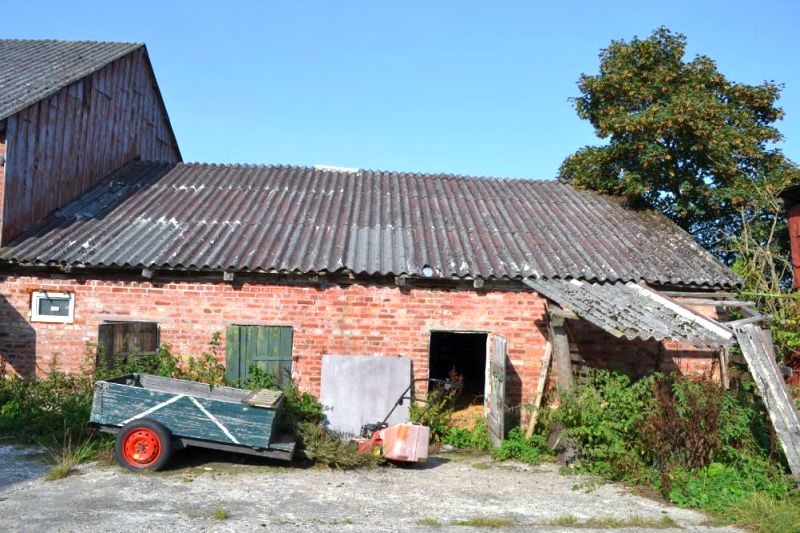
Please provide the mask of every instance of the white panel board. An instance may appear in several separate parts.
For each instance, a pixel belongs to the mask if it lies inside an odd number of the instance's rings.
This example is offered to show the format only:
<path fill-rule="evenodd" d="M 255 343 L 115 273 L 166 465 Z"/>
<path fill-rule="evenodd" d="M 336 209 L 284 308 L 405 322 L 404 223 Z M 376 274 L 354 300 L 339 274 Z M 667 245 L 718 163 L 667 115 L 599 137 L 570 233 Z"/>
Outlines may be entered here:
<path fill-rule="evenodd" d="M 350 356 L 324 355 L 322 360 L 321 399 L 322 404 L 330 408 L 326 413 L 330 430 L 349 436 L 357 436 L 360 432 L 362 424 L 381 422 L 392 408 L 397 400 L 410 384 L 412 375 L 411 360 L 404 357 Z M 405 401 L 403 405 L 397 407 L 387 423 L 391 424 L 407 422 L 409 401 Z"/>

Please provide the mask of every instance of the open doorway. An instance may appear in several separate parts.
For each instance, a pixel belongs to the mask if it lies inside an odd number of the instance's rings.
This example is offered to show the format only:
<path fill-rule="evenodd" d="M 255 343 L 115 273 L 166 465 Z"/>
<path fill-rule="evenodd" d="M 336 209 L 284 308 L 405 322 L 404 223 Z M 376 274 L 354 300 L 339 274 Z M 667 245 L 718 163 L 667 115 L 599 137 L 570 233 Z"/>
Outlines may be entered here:
<path fill-rule="evenodd" d="M 451 370 L 463 376 L 463 389 L 458 400 L 457 411 L 454 415 L 454 419 L 465 418 L 465 422 L 468 426 L 472 418 L 483 415 L 486 387 L 487 349 L 487 333 L 443 331 L 432 331 L 430 342 L 429 377 L 442 379 L 447 378 Z"/>

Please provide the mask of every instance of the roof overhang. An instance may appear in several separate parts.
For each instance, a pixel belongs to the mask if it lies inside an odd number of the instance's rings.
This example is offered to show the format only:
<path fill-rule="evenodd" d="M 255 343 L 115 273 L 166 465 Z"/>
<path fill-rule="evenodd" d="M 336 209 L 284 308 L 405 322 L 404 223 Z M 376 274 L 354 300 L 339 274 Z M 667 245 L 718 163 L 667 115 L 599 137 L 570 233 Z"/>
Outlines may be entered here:
<path fill-rule="evenodd" d="M 689 309 L 678 302 L 646 286 L 632 282 L 592 283 L 575 279 L 541 279 L 525 278 L 523 284 L 573 312 L 576 316 L 590 322 L 618 338 L 649 340 L 672 340 L 697 346 L 717 347 L 735 343 L 734 332 L 723 324 Z"/>

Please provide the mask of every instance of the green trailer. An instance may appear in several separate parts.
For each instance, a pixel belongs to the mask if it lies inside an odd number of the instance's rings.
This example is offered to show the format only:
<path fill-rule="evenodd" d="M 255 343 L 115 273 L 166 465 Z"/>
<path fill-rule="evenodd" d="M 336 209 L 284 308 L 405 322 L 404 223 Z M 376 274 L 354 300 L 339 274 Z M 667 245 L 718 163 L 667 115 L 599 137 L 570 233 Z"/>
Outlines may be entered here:
<path fill-rule="evenodd" d="M 282 392 L 269 390 L 252 391 L 142 374 L 130 374 L 121 377 L 96 382 L 90 421 L 102 431 L 116 433 L 115 455 L 122 465 L 133 470 L 158 470 L 166 465 L 173 450 L 193 446 L 228 451 L 291 461 L 296 446 L 291 434 L 282 434 L 278 426 L 283 400 Z"/>

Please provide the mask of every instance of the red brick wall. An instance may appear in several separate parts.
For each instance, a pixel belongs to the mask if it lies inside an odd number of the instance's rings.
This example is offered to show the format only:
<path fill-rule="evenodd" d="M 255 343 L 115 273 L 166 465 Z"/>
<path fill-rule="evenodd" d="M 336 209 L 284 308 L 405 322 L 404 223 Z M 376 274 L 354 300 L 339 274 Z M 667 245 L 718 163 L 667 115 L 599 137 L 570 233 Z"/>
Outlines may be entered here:
<path fill-rule="evenodd" d="M 545 301 L 535 293 L 462 289 L 402 288 L 387 284 L 353 285 L 263 284 L 168 280 L 145 281 L 140 277 L 96 279 L 61 275 L 0 278 L 0 352 L 15 370 L 24 374 L 56 368 L 67 371 L 79 371 L 85 359 L 85 342 L 96 343 L 98 327 L 104 320 L 142 320 L 159 322 L 162 342 L 171 345 L 173 352 L 186 355 L 204 352 L 214 331 L 224 334 L 228 324 L 288 325 L 294 327 L 294 374 L 303 388 L 315 394 L 319 392 L 322 354 L 411 356 L 416 377 L 427 376 L 430 330 L 478 331 L 506 336 L 508 343 L 510 401 L 531 402 L 536 390 L 541 357 L 546 343 Z M 605 365 L 645 373 L 652 368 L 659 351 L 657 342 L 630 342 L 617 339 L 587 324 L 574 324 L 572 332 L 585 355 Z M 73 324 L 30 323 L 30 295 L 35 289 L 75 293 L 75 320 Z M 702 356 L 690 370 L 697 370 L 702 363 L 707 369 L 710 359 Z M 664 348 L 661 355 L 663 362 L 676 354 Z"/>
<path fill-rule="evenodd" d="M 544 300 L 530 292 L 510 292 L 405 288 L 388 285 L 318 286 L 207 282 L 121 280 L 18 278 L 8 277 L 2 285 L 0 291 L 7 301 L 0 312 L 0 350 L 21 374 L 34 371 L 33 348 L 35 344 L 35 366 L 40 373 L 55 363 L 59 369 L 78 371 L 85 357 L 85 341 L 96 342 L 98 325 L 104 320 L 148 320 L 160 322 L 162 342 L 170 344 L 176 354 L 197 354 L 205 350 L 213 331 L 225 332 L 226 326 L 232 323 L 286 325 L 294 327 L 294 371 L 302 386 L 313 393 L 319 392 L 322 354 L 404 356 L 411 357 L 416 376 L 427 376 L 430 331 L 438 329 L 479 331 L 504 335 L 508 340 L 508 353 L 512 366 L 510 384 L 513 396 L 521 396 L 519 377 L 525 380 L 527 392 L 534 391 L 545 340 L 534 323 L 544 313 Z M 43 289 L 75 293 L 75 323 L 66 325 L 29 322 L 31 291 Z"/>

